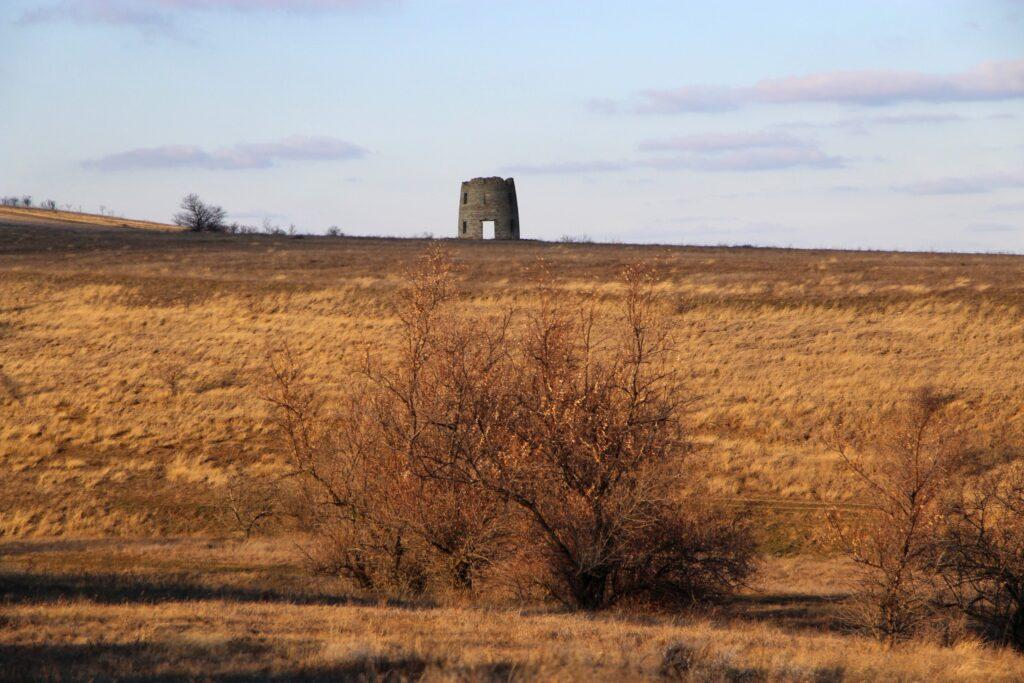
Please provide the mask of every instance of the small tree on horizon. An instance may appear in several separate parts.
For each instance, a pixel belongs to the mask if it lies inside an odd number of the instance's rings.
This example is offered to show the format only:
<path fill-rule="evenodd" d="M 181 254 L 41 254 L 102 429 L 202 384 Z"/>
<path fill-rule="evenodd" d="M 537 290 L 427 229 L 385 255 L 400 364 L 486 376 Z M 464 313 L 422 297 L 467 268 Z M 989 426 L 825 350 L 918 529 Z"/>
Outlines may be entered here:
<path fill-rule="evenodd" d="M 186 196 L 181 203 L 181 211 L 174 216 L 173 221 L 176 225 L 184 227 L 193 232 L 221 232 L 225 230 L 226 211 L 222 207 L 206 204 L 195 193 Z"/>

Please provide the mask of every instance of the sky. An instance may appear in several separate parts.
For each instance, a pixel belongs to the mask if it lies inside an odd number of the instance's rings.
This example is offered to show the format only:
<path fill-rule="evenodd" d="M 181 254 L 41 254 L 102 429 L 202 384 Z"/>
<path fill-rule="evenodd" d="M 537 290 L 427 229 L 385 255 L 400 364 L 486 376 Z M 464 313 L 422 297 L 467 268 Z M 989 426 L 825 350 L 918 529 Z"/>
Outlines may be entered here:
<path fill-rule="evenodd" d="M 241 224 L 271 223 L 319 233 L 334 225 L 348 235 L 455 236 L 461 181 L 484 175 L 515 176 L 523 237 L 554 240 L 567 236 L 603 241 L 925 250 L 1024 252 L 1024 0 L 873 0 L 833 2 L 617 0 L 0 0 L 0 195 L 26 195 L 88 210 L 168 222 L 188 192 L 223 207 Z"/>

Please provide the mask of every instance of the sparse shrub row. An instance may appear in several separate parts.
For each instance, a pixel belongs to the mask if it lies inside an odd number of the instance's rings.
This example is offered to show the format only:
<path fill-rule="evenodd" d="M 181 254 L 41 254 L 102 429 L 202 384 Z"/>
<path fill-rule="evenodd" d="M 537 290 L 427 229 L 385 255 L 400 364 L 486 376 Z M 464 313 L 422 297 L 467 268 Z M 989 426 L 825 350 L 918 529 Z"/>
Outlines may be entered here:
<path fill-rule="evenodd" d="M 269 400 L 276 406 L 277 426 L 293 465 L 290 513 L 314 539 L 306 550 L 315 569 L 346 577 L 366 592 L 390 596 L 419 596 L 447 591 L 475 594 L 500 586 L 587 610 L 621 603 L 680 604 L 726 596 L 752 573 L 756 557 L 746 514 L 710 503 L 701 492 L 708 473 L 688 443 L 679 412 L 687 397 L 676 375 L 667 310 L 648 271 L 632 267 L 623 274 L 624 295 L 615 313 L 604 313 L 591 296 L 557 289 L 541 280 L 531 293 L 532 308 L 487 315 L 468 314 L 458 293 L 458 272 L 448 259 L 434 251 L 411 273 L 394 305 L 400 328 L 389 349 L 371 348 L 354 364 L 343 401 L 329 404 L 285 351 L 273 356 Z M 828 517 L 835 539 L 862 569 L 859 590 L 847 606 L 847 619 L 890 645 L 928 630 L 953 636 L 954 625 L 966 619 L 992 639 L 1024 649 L 1024 462 L 977 472 L 964 405 L 953 396 L 924 387 L 903 404 L 854 429 L 838 424 L 834 445 L 867 504 Z"/>
<path fill-rule="evenodd" d="M 484 317 L 467 314 L 456 290 L 457 274 L 450 260 L 434 252 L 411 274 L 395 306 L 401 326 L 390 355 L 373 348 L 354 366 L 352 382 L 341 405 L 328 404 L 285 353 L 275 355 L 268 397 L 277 408 L 278 427 L 294 467 L 295 515 L 314 540 L 307 552 L 318 570 L 344 576 L 366 591 L 389 596 L 415 596 L 446 591 L 473 593 L 500 585 L 523 594 L 542 595 L 572 607 L 593 609 L 626 602 L 681 604 L 730 593 L 753 570 L 754 546 L 744 513 L 714 506 L 700 493 L 705 476 L 700 459 L 689 449 L 679 411 L 686 398 L 674 372 L 668 314 L 647 271 L 635 267 L 624 274 L 625 297 L 617 313 L 603 316 L 593 299 L 537 284 L 537 307 Z"/>
<path fill-rule="evenodd" d="M 33 206 L 33 200 L 30 195 L 26 195 L 20 198 L 16 196 L 8 196 L 0 197 L 0 206 L 16 207 L 20 205 L 24 207 L 29 208 Z M 52 199 L 48 199 L 43 201 L 39 204 L 40 208 L 57 211 L 58 206 L 56 202 Z M 70 208 L 70 205 L 66 205 L 66 208 Z"/>

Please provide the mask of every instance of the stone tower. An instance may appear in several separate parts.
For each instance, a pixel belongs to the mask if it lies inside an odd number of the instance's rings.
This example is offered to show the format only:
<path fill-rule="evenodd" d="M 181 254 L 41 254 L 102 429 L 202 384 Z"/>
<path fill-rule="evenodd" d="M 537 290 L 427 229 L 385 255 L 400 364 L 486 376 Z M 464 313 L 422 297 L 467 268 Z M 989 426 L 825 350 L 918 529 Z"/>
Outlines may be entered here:
<path fill-rule="evenodd" d="M 520 236 L 517 197 L 513 178 L 487 177 L 463 182 L 461 188 L 459 210 L 458 237 L 465 239 L 484 239 L 483 222 L 494 221 L 494 238 L 500 240 L 517 240 Z"/>

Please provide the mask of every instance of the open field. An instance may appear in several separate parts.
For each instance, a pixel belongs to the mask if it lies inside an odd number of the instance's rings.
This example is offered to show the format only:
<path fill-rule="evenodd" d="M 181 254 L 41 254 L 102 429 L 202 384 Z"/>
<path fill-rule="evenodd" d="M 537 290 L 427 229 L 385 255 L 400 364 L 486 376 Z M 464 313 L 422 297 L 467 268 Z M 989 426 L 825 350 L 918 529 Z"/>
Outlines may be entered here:
<path fill-rule="evenodd" d="M 3 557 L 0 651 L 5 661 L 0 680 L 157 677 L 161 680 L 224 678 L 230 680 L 432 680 L 495 681 L 540 679 L 629 681 L 660 677 L 726 681 L 1019 680 L 1024 674 L 1024 658 L 969 641 L 947 648 L 923 642 L 888 651 L 869 639 L 844 633 L 834 625 L 833 602 L 844 590 L 841 564 L 805 558 L 771 561 L 757 585 L 733 601 L 706 613 L 667 615 L 632 614 L 576 615 L 549 611 L 373 603 L 346 598 L 327 581 L 311 585 L 299 572 L 285 543 L 266 541 L 216 543 L 184 539 L 5 542 L 0 547 Z"/>
<path fill-rule="evenodd" d="M 679 360 L 693 397 L 688 420 L 702 456 L 715 464 L 714 495 L 754 505 L 764 524 L 764 548 L 775 555 L 751 592 L 715 613 L 683 616 L 589 616 L 415 605 L 365 605 L 347 602 L 340 587 L 303 580 L 286 536 L 240 542 L 222 501 L 234 477 L 280 474 L 285 464 L 267 441 L 266 406 L 258 394 L 267 348 L 287 344 L 312 377 L 337 395 L 344 391 L 343 360 L 387 341 L 395 325 L 385 306 L 405 267 L 428 245 L 422 240 L 199 235 L 24 218 L 7 210 L 0 214 L 0 660 L 20 662 L 0 676 L 260 675 L 322 677 L 385 674 L 492 679 L 523 677 L 630 679 L 657 675 L 665 648 L 676 643 L 695 650 L 695 677 L 825 680 L 1009 680 L 1024 677 L 1024 658 L 967 642 L 952 649 L 921 643 L 890 652 L 836 629 L 833 600 L 846 592 L 844 564 L 820 555 L 812 540 L 821 520 L 821 499 L 857 503 L 824 442 L 836 415 L 863 416 L 891 404 L 906 389 L 929 383 L 961 392 L 973 427 L 987 444 L 979 468 L 1019 458 L 1024 416 L 1024 257 L 535 243 L 443 243 L 465 270 L 466 306 L 482 310 L 520 301 L 520 282 L 544 267 L 564 289 L 595 288 L 609 306 L 622 293 L 612 276 L 636 260 L 655 264 L 673 308 L 681 346 Z"/>

